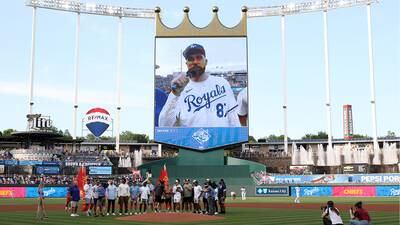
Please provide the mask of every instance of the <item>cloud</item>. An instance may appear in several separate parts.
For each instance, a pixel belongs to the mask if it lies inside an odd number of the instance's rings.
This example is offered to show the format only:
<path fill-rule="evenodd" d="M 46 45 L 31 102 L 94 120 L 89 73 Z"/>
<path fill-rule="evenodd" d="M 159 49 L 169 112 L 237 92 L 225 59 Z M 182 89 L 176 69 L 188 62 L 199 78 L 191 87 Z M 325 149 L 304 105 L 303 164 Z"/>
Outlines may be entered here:
<path fill-rule="evenodd" d="M 61 101 L 61 102 L 73 104 L 74 98 L 74 93 L 73 89 L 69 89 L 53 85 L 43 84 L 39 84 L 34 87 L 34 98 L 45 98 L 47 99 Z M 89 89 L 85 89 L 83 90 L 79 90 L 78 95 L 78 104 L 102 104 L 115 105 L 116 101 L 116 94 L 111 91 L 103 90 L 101 92 Z M 121 102 L 122 107 L 130 107 L 140 109 L 152 109 L 152 105 L 147 103 L 152 101 L 151 96 L 146 93 L 143 94 L 143 96 L 139 96 L 125 95 L 122 89 Z M 28 96 L 28 89 L 26 84 L 22 82 L 8 82 L 0 81 L 0 92 L 2 95 L 19 96 Z"/>

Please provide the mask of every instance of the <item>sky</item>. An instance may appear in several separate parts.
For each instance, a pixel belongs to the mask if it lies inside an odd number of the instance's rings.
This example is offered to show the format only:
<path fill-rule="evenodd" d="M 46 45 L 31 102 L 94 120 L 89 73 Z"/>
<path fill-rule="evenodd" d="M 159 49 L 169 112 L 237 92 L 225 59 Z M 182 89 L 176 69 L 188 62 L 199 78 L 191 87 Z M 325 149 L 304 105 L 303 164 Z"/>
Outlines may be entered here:
<path fill-rule="evenodd" d="M 328 34 L 331 83 L 332 133 L 334 138 L 343 138 L 342 109 L 344 104 L 352 104 L 354 133 L 372 136 L 368 59 L 367 14 L 366 6 L 328 11 Z M 304 134 L 327 130 L 325 103 L 325 85 L 323 39 L 323 16 L 321 12 L 288 16 L 286 20 L 286 35 L 288 90 L 288 137 L 301 138 Z M 72 133 L 73 122 L 74 76 L 74 59 L 76 14 L 72 13 L 39 9 L 37 13 L 36 53 L 34 88 L 34 112 L 51 116 L 55 126 L 63 130 L 67 129 Z M 282 109 L 283 95 L 281 75 L 280 17 L 248 18 L 248 54 L 250 135 L 258 138 L 274 134 L 283 134 L 283 120 Z M 4 1 L 0 18 L 0 89 L 1 115 L 0 131 L 9 128 L 21 130 L 26 129 L 26 115 L 28 111 L 28 84 L 30 65 L 32 21 L 32 8 L 25 6 L 23 0 Z M 129 130 L 135 133 L 143 133 L 153 137 L 153 120 L 154 38 L 155 32 L 154 19 L 123 19 L 123 49 L 121 131 Z M 118 18 L 82 14 L 81 19 L 80 75 L 77 135 L 81 134 L 81 119 L 88 110 L 94 107 L 105 107 L 114 118 L 116 111 L 117 34 Z M 400 0 L 382 0 L 372 6 L 373 51 L 376 94 L 376 108 L 378 136 L 385 136 L 389 130 L 400 135 Z M 132 0 L 128 1 L 92 0 L 92 3 L 150 9 L 160 5 L 163 22 L 170 27 L 178 26 L 183 17 L 183 6 L 190 6 L 190 18 L 196 26 L 205 27 L 212 19 L 212 6 L 219 6 L 219 18 L 225 26 L 232 27 L 240 21 L 241 7 L 272 6 L 302 1 L 291 0 L 249 1 L 170 1 Z"/>

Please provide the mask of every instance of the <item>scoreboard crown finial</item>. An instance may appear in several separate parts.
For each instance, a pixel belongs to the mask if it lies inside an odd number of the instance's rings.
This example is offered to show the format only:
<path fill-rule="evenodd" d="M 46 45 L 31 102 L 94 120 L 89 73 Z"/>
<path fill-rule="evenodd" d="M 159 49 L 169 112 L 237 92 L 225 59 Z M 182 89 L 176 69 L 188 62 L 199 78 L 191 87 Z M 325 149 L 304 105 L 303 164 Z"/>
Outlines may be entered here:
<path fill-rule="evenodd" d="M 241 19 L 237 25 L 232 27 L 228 27 L 223 25 L 219 19 L 218 14 L 219 9 L 216 5 L 212 8 L 213 16 L 212 20 L 207 26 L 203 27 L 198 27 L 194 25 L 191 21 L 189 17 L 190 8 L 186 6 L 183 10 L 184 14 L 183 20 L 180 24 L 175 27 L 169 27 L 164 24 L 161 19 L 160 15 L 161 11 L 161 7 L 156 7 L 154 11 L 155 11 L 156 30 L 156 37 L 243 37 L 247 36 L 247 7 L 243 6 L 241 9 Z"/>

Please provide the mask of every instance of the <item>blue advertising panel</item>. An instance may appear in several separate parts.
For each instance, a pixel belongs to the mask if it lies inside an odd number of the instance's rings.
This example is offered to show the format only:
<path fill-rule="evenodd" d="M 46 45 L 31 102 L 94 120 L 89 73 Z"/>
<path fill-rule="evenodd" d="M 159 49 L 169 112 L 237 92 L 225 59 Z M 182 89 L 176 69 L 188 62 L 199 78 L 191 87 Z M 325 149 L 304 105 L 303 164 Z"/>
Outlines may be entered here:
<path fill-rule="evenodd" d="M 89 167 L 89 175 L 111 175 L 112 173 L 112 168 L 110 167 Z"/>
<path fill-rule="evenodd" d="M 60 165 L 61 162 L 46 161 L 44 161 L 43 160 L 42 165 L 57 166 Z"/>
<path fill-rule="evenodd" d="M 45 187 L 44 190 L 44 196 L 50 198 L 62 198 L 66 197 L 67 193 L 67 187 Z M 38 197 L 38 187 L 26 187 L 26 197 L 29 198 L 34 198 Z"/>
<path fill-rule="evenodd" d="M 287 186 L 281 187 L 275 186 L 265 187 L 261 186 L 258 186 L 255 188 L 255 192 L 256 196 L 289 196 L 289 187 Z"/>
<path fill-rule="evenodd" d="M 0 165 L 4 165 L 5 164 L 5 160 L 0 160 Z"/>
<path fill-rule="evenodd" d="M 271 179 L 274 180 L 276 184 L 277 183 L 345 183 L 349 182 L 349 175 L 335 174 L 326 174 L 321 175 L 281 175 L 275 176 Z"/>
<path fill-rule="evenodd" d="M 53 175 L 59 174 L 60 170 L 60 168 L 55 166 L 36 166 L 36 174 Z"/>
<path fill-rule="evenodd" d="M 18 161 L 16 160 L 5 160 L 4 163 L 5 161 L 5 165 L 18 165 Z"/>
<path fill-rule="evenodd" d="M 394 185 L 392 186 L 376 186 L 376 196 L 380 196 L 384 197 L 391 196 L 400 196 L 400 185 L 394 186 Z"/>
<path fill-rule="evenodd" d="M 160 142 L 167 143 L 175 145 L 189 148 L 193 148 L 199 150 L 204 150 L 221 146 L 227 145 L 234 144 L 238 142 L 243 142 L 247 141 L 248 137 L 248 129 L 243 127 L 225 128 L 215 128 L 210 127 L 206 128 L 156 128 L 155 133 L 155 139 Z"/>
<path fill-rule="evenodd" d="M 178 37 L 174 36 L 166 38 L 157 37 L 155 41 L 155 64 L 154 131 L 154 138 L 157 142 L 200 151 L 241 143 L 248 141 L 248 97 L 247 47 L 247 37 Z M 176 60 L 177 56 L 181 56 L 181 60 Z"/>
<path fill-rule="evenodd" d="M 20 160 L 19 163 L 19 165 L 24 166 L 39 165 L 43 164 L 42 163 L 42 161 L 25 160 L 24 160 Z"/>
<path fill-rule="evenodd" d="M 332 187 L 320 186 L 303 186 L 301 187 L 300 188 L 300 196 L 305 196 L 309 197 L 314 196 L 332 196 Z M 296 193 L 295 188 L 293 185 L 291 188 L 291 196 L 296 196 Z"/>

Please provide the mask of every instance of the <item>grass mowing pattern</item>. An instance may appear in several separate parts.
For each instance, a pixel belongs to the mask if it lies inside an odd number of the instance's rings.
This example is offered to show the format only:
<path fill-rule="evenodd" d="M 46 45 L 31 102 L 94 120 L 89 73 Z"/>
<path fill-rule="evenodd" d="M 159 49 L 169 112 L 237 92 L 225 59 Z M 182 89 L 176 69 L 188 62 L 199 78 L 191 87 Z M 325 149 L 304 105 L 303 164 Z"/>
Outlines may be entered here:
<path fill-rule="evenodd" d="M 296 210 L 274 209 L 238 208 L 229 208 L 224 220 L 205 222 L 189 223 L 195 225 L 205 224 L 220 225 L 288 225 L 292 224 L 301 225 L 321 225 L 320 216 L 321 212 L 319 208 L 314 210 Z M 82 215 L 76 218 L 72 217 L 61 209 L 58 211 L 52 211 L 48 212 L 50 218 L 43 221 L 37 221 L 35 212 L 1 212 L 1 206 L 4 205 L 36 204 L 36 199 L 0 199 L 0 224 L 8 225 L 37 224 L 61 224 L 59 225 L 80 224 L 86 225 L 97 224 L 107 225 L 116 224 L 155 224 L 149 223 L 115 220 L 115 216 L 101 217 L 87 217 Z M 397 225 L 400 221 L 398 212 L 370 212 L 374 225 Z M 351 204 L 359 200 L 360 198 L 301 198 L 302 202 L 309 203 L 320 203 L 322 206 L 328 199 L 332 199 L 338 204 Z M 367 208 L 369 203 L 374 203 L 399 204 L 399 198 L 361 198 L 365 203 Z M 249 198 L 248 202 L 265 202 L 292 203 L 292 198 L 275 198 Z M 63 199 L 47 199 L 47 204 L 62 204 L 66 201 Z M 345 224 L 348 224 L 348 212 L 343 212 L 342 218 Z M 236 200 L 235 203 L 241 203 L 241 200 Z M 162 223 L 166 225 L 178 223 Z M 154 216 L 158 216 L 156 213 Z"/>

